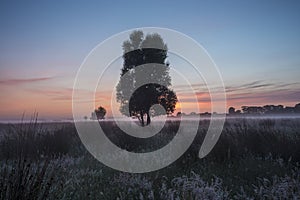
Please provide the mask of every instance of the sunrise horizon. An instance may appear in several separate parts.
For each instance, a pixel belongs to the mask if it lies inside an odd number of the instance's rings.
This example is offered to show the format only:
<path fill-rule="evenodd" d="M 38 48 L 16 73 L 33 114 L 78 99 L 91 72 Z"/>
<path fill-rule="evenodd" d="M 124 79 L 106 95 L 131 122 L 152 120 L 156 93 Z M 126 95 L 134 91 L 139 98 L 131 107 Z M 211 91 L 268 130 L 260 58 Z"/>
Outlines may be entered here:
<path fill-rule="evenodd" d="M 300 102 L 299 77 L 300 54 L 299 39 L 300 32 L 299 13 L 294 5 L 276 1 L 272 3 L 262 2 L 234 2 L 214 4 L 207 2 L 186 4 L 182 5 L 175 2 L 170 5 L 163 1 L 163 6 L 157 7 L 153 4 L 145 11 L 138 9 L 133 5 L 122 3 L 117 7 L 112 3 L 100 3 L 96 6 L 86 5 L 82 13 L 80 4 L 70 4 L 65 2 L 58 5 L 54 5 L 50 3 L 41 4 L 36 2 L 24 3 L 2 3 L 0 24 L 2 28 L 1 36 L 0 59 L 0 120 L 20 119 L 24 113 L 30 118 L 31 113 L 38 112 L 41 119 L 72 119 L 72 99 L 73 87 L 77 72 L 82 64 L 93 48 L 113 35 L 124 31 L 137 29 L 144 27 L 161 27 L 181 32 L 190 37 L 203 47 L 216 65 L 223 80 L 227 99 L 226 111 L 230 106 L 239 109 L 243 106 L 261 106 L 269 104 L 277 105 L 292 106 Z M 210 97 L 204 81 L 193 78 L 193 72 L 186 71 L 185 77 L 189 80 L 198 99 L 198 105 L 191 104 L 191 93 L 186 93 L 186 85 L 182 85 L 171 70 L 172 88 L 180 100 L 181 104 L 186 107 L 189 112 L 196 112 L 196 107 L 199 106 L 201 113 L 211 112 Z M 83 94 L 95 94 L 95 108 L 101 105 L 108 110 L 107 116 L 112 116 L 111 99 L 114 91 L 106 89 L 111 85 L 116 85 L 116 81 L 108 80 L 103 84 L 89 90 L 79 91 Z M 168 59 L 170 66 L 177 70 L 183 70 L 187 68 L 187 63 L 169 52 Z M 108 78 L 119 79 L 123 61 L 120 57 Z M 164 6 L 169 6 L 173 12 L 166 12 L 163 18 L 158 12 L 164 12 Z M 93 110 L 82 111 L 82 116 L 89 116 Z M 134 13 L 138 15 L 151 16 L 137 19 L 134 14 L 127 13 Z M 111 16 L 110 10 L 115 10 L 116 15 Z M 117 51 L 123 50 L 121 42 Z M 113 111 L 118 112 L 117 104 Z M 168 43 L 169 38 L 163 38 Z M 176 109 L 173 115 L 180 111 Z M 172 15 L 175 11 L 179 15 Z"/>

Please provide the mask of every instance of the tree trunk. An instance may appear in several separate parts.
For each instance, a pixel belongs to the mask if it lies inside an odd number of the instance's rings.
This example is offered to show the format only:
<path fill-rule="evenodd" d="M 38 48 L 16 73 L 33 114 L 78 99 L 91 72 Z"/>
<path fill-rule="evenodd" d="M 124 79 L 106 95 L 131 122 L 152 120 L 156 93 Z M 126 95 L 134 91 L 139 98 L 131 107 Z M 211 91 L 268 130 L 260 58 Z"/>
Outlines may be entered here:
<path fill-rule="evenodd" d="M 147 124 L 148 126 L 151 122 L 149 111 L 147 113 Z"/>
<path fill-rule="evenodd" d="M 140 114 L 141 116 L 141 125 L 144 126 L 144 114 L 141 110 Z"/>

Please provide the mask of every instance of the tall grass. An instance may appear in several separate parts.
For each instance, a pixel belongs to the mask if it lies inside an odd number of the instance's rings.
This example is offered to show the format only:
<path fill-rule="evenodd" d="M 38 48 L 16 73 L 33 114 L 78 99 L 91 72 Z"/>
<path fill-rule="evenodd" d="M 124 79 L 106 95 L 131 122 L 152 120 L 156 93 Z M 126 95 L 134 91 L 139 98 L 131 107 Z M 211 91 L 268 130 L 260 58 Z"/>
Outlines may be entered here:
<path fill-rule="evenodd" d="M 0 180 L 0 199 L 38 199 L 55 198 L 58 193 L 53 193 L 54 190 L 60 191 L 62 184 L 57 184 L 61 178 L 57 176 L 56 171 L 59 167 L 59 163 L 53 162 L 53 158 L 56 158 L 61 155 L 66 154 L 70 146 L 66 141 L 60 139 L 67 139 L 69 135 L 60 134 L 55 130 L 54 132 L 50 133 L 42 127 L 42 125 L 37 122 L 37 114 L 35 114 L 29 123 L 23 123 L 15 125 L 8 125 L 7 132 L 2 135 L 1 144 L 1 157 Z"/>
<path fill-rule="evenodd" d="M 53 182 L 56 181 L 55 170 L 54 165 L 49 165 L 50 160 L 45 160 L 38 163 L 33 163 L 24 159 L 19 159 L 14 161 L 3 163 L 0 170 L 0 198 L 3 199 L 45 199 L 52 196 L 53 197 L 50 193 L 53 188 Z"/>
<path fill-rule="evenodd" d="M 53 127 L 50 129 L 45 128 L 45 125 L 37 122 L 37 118 L 35 118 L 28 123 L 12 124 L 6 125 L 5 132 L 2 134 L 0 142 L 0 158 L 3 159 L 21 158 L 38 160 L 44 157 L 59 157 L 67 154 L 75 150 L 80 147 L 80 141 L 76 133 L 75 127 L 71 124 L 66 123 L 62 125 L 57 124 L 53 124 Z M 56 125 L 60 127 L 55 127 Z M 73 148 L 79 146 L 75 149 Z"/>

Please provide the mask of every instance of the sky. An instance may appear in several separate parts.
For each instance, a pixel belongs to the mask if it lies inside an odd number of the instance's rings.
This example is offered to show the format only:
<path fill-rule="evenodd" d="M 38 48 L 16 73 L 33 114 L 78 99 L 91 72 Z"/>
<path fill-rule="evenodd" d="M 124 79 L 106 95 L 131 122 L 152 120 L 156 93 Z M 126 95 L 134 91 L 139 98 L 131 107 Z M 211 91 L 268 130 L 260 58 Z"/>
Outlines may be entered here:
<path fill-rule="evenodd" d="M 42 119 L 72 119 L 72 93 L 75 76 L 81 64 L 90 51 L 101 42 L 113 35 L 126 30 L 142 27 L 159 27 L 172 29 L 183 33 L 194 39 L 205 48 L 219 69 L 225 84 L 228 107 L 233 106 L 238 109 L 244 105 L 282 104 L 288 106 L 293 106 L 300 101 L 300 83 L 299 79 L 300 65 L 300 1 L 150 1 L 109 1 L 105 2 L 97 1 L 0 1 L 0 120 L 20 119 L 23 113 L 29 115 L 36 111 Z M 208 94 L 201 93 L 202 88 L 198 86 L 199 98 L 199 104 L 203 111 L 210 111 Z M 105 106 L 110 110 L 108 96 L 96 101 Z M 180 83 L 173 83 L 175 91 L 182 89 Z M 171 64 L 180 66 L 180 61 Z M 189 105 L 192 113 L 194 105 Z M 106 91 L 102 96 L 107 94 L 111 91 Z"/>

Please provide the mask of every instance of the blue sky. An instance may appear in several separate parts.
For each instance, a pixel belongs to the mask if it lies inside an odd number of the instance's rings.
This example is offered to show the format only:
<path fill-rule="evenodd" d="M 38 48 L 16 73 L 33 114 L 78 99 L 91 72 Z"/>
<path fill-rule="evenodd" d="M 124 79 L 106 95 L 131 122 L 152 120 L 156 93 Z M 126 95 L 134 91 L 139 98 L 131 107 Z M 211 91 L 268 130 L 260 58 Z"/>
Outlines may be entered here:
<path fill-rule="evenodd" d="M 56 102 L 52 96 L 59 95 L 70 95 L 69 91 L 72 86 L 76 72 L 81 63 L 88 53 L 99 43 L 114 34 L 130 29 L 140 27 L 164 27 L 179 31 L 193 38 L 205 48 L 219 67 L 227 87 L 237 87 L 257 81 L 260 85 L 259 90 L 251 93 L 273 92 L 270 98 L 271 103 L 283 103 L 292 105 L 300 99 L 299 93 L 300 51 L 300 1 L 150 1 L 110 1 L 106 2 L 92 1 L 1 1 L 0 12 L 0 79 L 1 98 L 0 103 L 1 118 L 15 118 L 23 111 L 30 112 L 35 109 L 42 113 L 48 111 L 45 107 L 50 102 L 60 110 L 67 102 Z M 274 98 L 276 87 L 285 84 L 289 84 L 278 91 L 278 96 L 282 95 L 282 91 L 291 93 L 285 94 L 286 100 L 280 97 L 277 102 Z M 20 101 L 30 101 L 30 96 L 34 96 L 35 100 L 30 104 L 12 107 Z M 261 104 L 268 103 L 268 97 L 263 100 L 252 100 L 253 104 Z M 250 103 L 247 101 L 239 101 L 239 103 L 231 101 L 230 105 L 238 106 Z M 71 116 L 70 105 L 61 116 L 67 117 Z M 44 96 L 40 96 L 32 91 L 45 91 Z M 56 117 L 54 112 L 44 117 Z M 14 101 L 10 99 L 19 99 Z"/>

